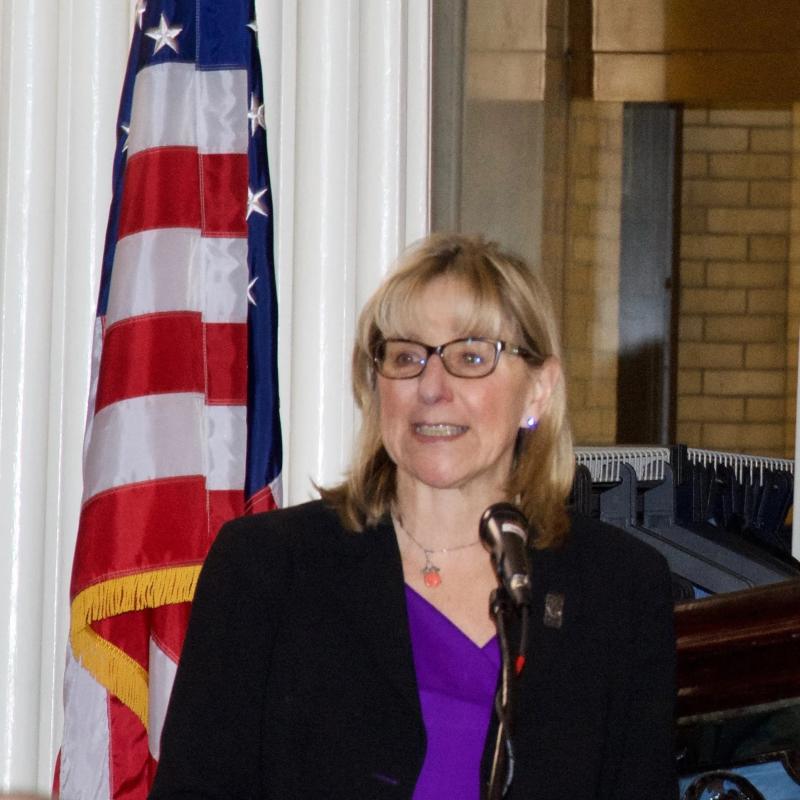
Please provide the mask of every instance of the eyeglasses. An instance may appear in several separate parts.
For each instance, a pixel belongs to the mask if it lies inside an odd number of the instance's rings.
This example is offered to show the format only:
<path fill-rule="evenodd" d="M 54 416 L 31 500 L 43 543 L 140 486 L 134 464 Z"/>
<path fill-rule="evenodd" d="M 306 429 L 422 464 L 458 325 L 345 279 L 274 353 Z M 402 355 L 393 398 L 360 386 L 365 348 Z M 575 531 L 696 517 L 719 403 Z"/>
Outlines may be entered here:
<path fill-rule="evenodd" d="M 489 375 L 495 370 L 501 352 L 519 356 L 541 364 L 544 358 L 533 351 L 499 340 L 472 337 L 458 339 L 436 346 L 431 346 L 415 341 L 391 338 L 382 340 L 378 343 L 373 360 L 379 374 L 388 379 L 407 379 L 420 376 L 432 355 L 438 355 L 448 373 L 456 377 L 469 378 L 481 378 Z"/>

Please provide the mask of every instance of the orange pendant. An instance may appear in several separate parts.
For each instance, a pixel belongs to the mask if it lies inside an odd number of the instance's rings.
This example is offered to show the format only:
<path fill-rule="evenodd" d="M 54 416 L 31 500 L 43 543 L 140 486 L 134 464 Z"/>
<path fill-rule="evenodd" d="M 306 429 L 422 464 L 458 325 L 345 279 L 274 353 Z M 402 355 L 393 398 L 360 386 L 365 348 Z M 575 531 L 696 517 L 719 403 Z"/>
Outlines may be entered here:
<path fill-rule="evenodd" d="M 427 564 L 422 570 L 424 584 L 430 588 L 435 588 L 439 586 L 442 581 L 439 568 L 431 564 Z"/>

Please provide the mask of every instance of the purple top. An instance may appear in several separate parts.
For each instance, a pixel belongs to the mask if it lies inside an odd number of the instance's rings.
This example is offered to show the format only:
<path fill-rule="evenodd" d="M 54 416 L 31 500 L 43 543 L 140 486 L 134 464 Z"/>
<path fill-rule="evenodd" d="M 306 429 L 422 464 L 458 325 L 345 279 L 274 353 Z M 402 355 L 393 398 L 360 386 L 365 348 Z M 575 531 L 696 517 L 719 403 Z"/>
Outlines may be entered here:
<path fill-rule="evenodd" d="M 500 665 L 499 647 L 496 636 L 480 648 L 444 615 L 407 584 L 405 590 L 413 654 L 423 719 L 427 735 L 427 752 L 412 800 L 440 800 L 444 797 L 456 797 L 460 800 L 478 800 L 480 787 L 480 764 L 493 705 Z"/>

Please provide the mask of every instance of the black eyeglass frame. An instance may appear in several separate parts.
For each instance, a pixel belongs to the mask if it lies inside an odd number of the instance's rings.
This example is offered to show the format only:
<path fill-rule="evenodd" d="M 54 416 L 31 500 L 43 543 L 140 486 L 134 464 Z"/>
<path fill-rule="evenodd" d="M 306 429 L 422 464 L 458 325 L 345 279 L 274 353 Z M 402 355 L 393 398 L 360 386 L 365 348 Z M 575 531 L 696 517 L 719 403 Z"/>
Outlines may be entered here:
<path fill-rule="evenodd" d="M 494 372 L 499 361 L 500 353 L 505 352 L 511 355 L 517 355 L 540 366 L 545 361 L 545 357 L 527 348 L 509 343 L 503 340 L 498 340 L 485 337 L 461 337 L 436 346 L 430 345 L 410 339 L 391 337 L 380 339 L 376 345 L 372 359 L 376 370 L 382 377 L 391 380 L 403 380 L 415 378 L 422 374 L 431 356 L 435 354 L 439 356 L 446 371 L 454 377 L 469 379 L 478 379 L 486 377 Z M 452 372 L 443 356 L 445 349 L 454 343 L 482 342 L 490 344 L 494 347 L 494 358 L 490 370 L 480 375 L 460 375 Z M 386 344 L 391 342 L 404 342 L 410 344 L 417 345 L 426 351 L 426 357 L 419 362 L 419 371 L 409 375 L 386 375 L 382 370 L 382 359 L 381 354 Z"/>

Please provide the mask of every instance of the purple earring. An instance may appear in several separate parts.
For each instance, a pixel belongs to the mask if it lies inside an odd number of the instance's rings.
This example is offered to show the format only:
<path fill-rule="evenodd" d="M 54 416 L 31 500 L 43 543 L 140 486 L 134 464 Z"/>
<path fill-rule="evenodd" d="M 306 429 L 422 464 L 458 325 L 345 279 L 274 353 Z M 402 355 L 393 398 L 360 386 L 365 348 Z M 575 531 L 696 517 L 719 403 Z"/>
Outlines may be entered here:
<path fill-rule="evenodd" d="M 538 421 L 535 417 L 531 416 L 527 418 L 526 423 L 528 430 L 533 431 L 538 427 Z"/>

